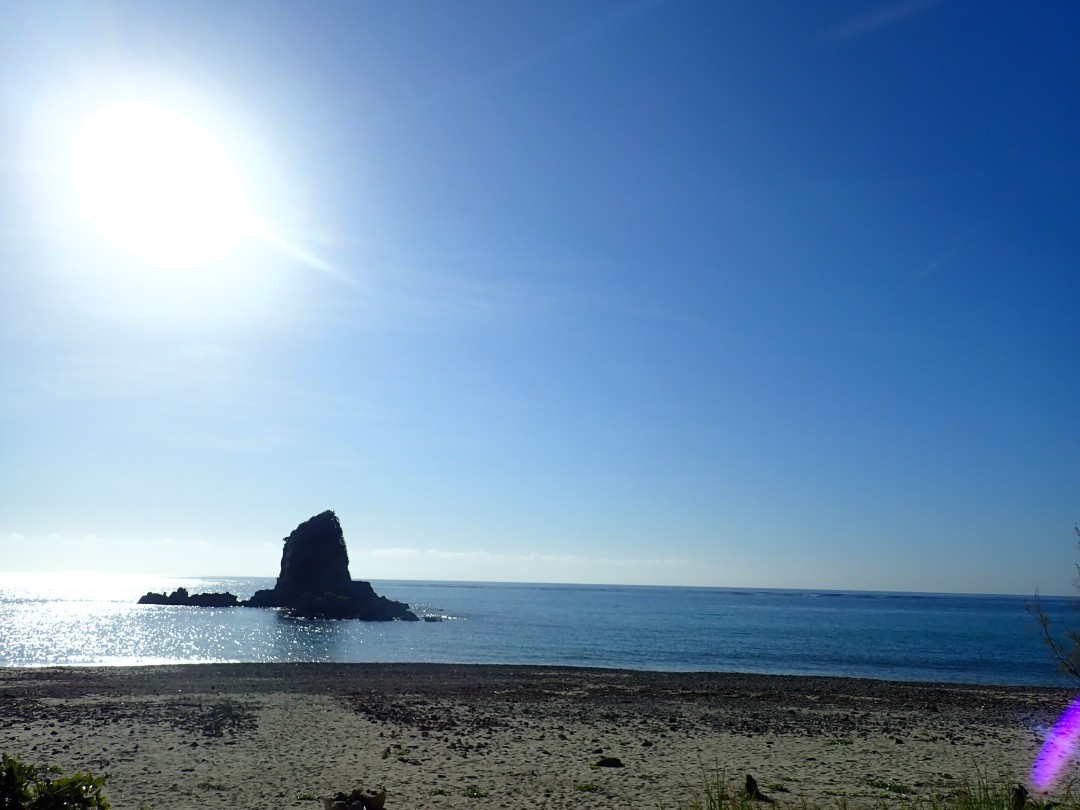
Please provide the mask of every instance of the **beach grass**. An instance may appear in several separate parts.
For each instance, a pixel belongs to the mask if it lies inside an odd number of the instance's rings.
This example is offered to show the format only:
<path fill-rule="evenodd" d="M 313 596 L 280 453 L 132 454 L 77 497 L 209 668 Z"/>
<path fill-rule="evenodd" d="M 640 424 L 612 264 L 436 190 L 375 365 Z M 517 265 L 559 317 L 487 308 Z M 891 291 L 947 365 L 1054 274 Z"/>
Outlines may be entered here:
<path fill-rule="evenodd" d="M 889 810 L 1080 810 L 1080 799 L 1070 782 L 1053 801 L 1029 796 L 1016 796 L 1016 785 L 1003 781 L 990 781 L 979 774 L 975 779 L 947 792 L 918 795 L 911 789 L 895 783 L 876 780 L 868 786 L 883 791 L 885 795 L 876 796 L 871 803 L 871 807 Z M 848 810 L 849 804 L 846 798 L 836 797 L 832 803 L 813 802 L 804 798 L 782 799 L 771 796 L 763 800 L 751 797 L 736 783 L 731 782 L 721 769 L 706 776 L 699 792 L 676 810 L 759 810 L 770 805 L 781 810 Z M 670 810 L 662 802 L 658 810 Z M 858 803 L 861 808 L 866 806 L 865 800 Z"/>

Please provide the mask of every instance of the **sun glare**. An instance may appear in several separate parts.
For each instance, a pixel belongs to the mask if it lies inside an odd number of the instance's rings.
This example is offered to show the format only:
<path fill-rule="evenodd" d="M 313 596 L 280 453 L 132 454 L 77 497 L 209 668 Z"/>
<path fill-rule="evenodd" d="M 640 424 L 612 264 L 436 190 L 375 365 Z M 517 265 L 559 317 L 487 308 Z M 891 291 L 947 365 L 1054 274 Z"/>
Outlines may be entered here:
<path fill-rule="evenodd" d="M 101 233 L 125 249 L 156 264 L 183 267 L 219 259 L 255 229 L 240 178 L 231 159 L 213 138 L 191 121 L 167 109 L 139 102 L 124 102 L 98 111 L 81 126 L 70 144 L 69 167 L 76 197 L 83 214 Z"/>

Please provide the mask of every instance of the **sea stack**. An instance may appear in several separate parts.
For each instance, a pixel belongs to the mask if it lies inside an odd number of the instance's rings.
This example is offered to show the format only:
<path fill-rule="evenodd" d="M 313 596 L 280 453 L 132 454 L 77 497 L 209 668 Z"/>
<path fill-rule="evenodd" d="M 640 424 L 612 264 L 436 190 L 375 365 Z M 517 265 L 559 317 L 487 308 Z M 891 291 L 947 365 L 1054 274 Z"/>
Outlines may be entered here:
<path fill-rule="evenodd" d="M 294 615 L 306 618 L 355 619 L 372 621 L 419 620 L 407 605 L 376 594 L 369 582 L 352 580 L 349 570 L 348 554 L 339 520 L 334 512 L 328 510 L 302 523 L 285 539 L 280 572 L 274 588 L 257 591 L 250 600 L 239 602 L 234 594 L 189 594 L 185 588 L 179 588 L 170 595 L 151 592 L 138 599 L 140 604 L 204 607 L 263 607 L 284 608 Z"/>
<path fill-rule="evenodd" d="M 417 617 L 406 604 L 377 595 L 368 582 L 352 580 L 349 570 L 348 555 L 340 522 L 333 511 L 328 510 L 302 523 L 285 539 L 280 572 L 274 588 L 258 591 L 244 605 L 252 607 L 280 607 L 305 617 L 374 620 L 403 620 L 416 621 Z"/>

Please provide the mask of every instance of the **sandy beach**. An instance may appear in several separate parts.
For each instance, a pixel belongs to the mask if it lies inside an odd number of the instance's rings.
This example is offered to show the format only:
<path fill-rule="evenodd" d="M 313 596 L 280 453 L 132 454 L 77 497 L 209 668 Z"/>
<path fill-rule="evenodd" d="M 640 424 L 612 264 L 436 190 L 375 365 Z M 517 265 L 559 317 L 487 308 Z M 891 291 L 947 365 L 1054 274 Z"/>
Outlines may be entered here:
<path fill-rule="evenodd" d="M 838 798 L 855 807 L 905 797 L 947 793 L 977 777 L 1025 782 L 1042 736 L 1072 696 L 1066 689 L 993 687 L 786 676 L 656 673 L 568 668 L 446 665 L 241 664 L 116 668 L 0 669 L 0 750 L 41 765 L 111 774 L 105 792 L 116 808 L 319 808 L 313 798 L 359 787 L 386 788 L 386 808 L 681 807 L 698 793 L 706 775 L 721 770 L 738 786 L 750 772 L 767 795 L 792 806 L 804 797 L 834 807 Z M 595 767 L 602 757 L 617 757 L 624 767 Z"/>

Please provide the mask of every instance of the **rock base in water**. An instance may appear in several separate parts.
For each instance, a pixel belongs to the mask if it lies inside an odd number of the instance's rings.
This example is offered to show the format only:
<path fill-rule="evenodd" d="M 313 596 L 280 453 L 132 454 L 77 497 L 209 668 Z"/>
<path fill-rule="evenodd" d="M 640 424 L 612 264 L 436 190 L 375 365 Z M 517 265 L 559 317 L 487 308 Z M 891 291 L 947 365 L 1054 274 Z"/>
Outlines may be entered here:
<path fill-rule="evenodd" d="M 257 591 L 249 600 L 241 602 L 231 593 L 189 594 L 185 588 L 179 588 L 171 594 L 148 593 L 139 599 L 140 604 L 195 606 L 200 607 L 263 607 L 284 608 L 294 615 L 306 618 L 419 621 L 408 605 L 376 594 L 368 582 L 352 580 L 348 566 L 348 556 L 341 526 L 334 512 L 328 510 L 302 523 L 285 539 L 280 572 L 274 588 Z"/>
<path fill-rule="evenodd" d="M 139 604 L 168 605 L 205 607 L 236 607 L 241 605 L 236 596 L 230 593 L 211 593 L 189 594 L 187 589 L 180 587 L 167 596 L 163 593 L 149 592 L 138 600 Z"/>

